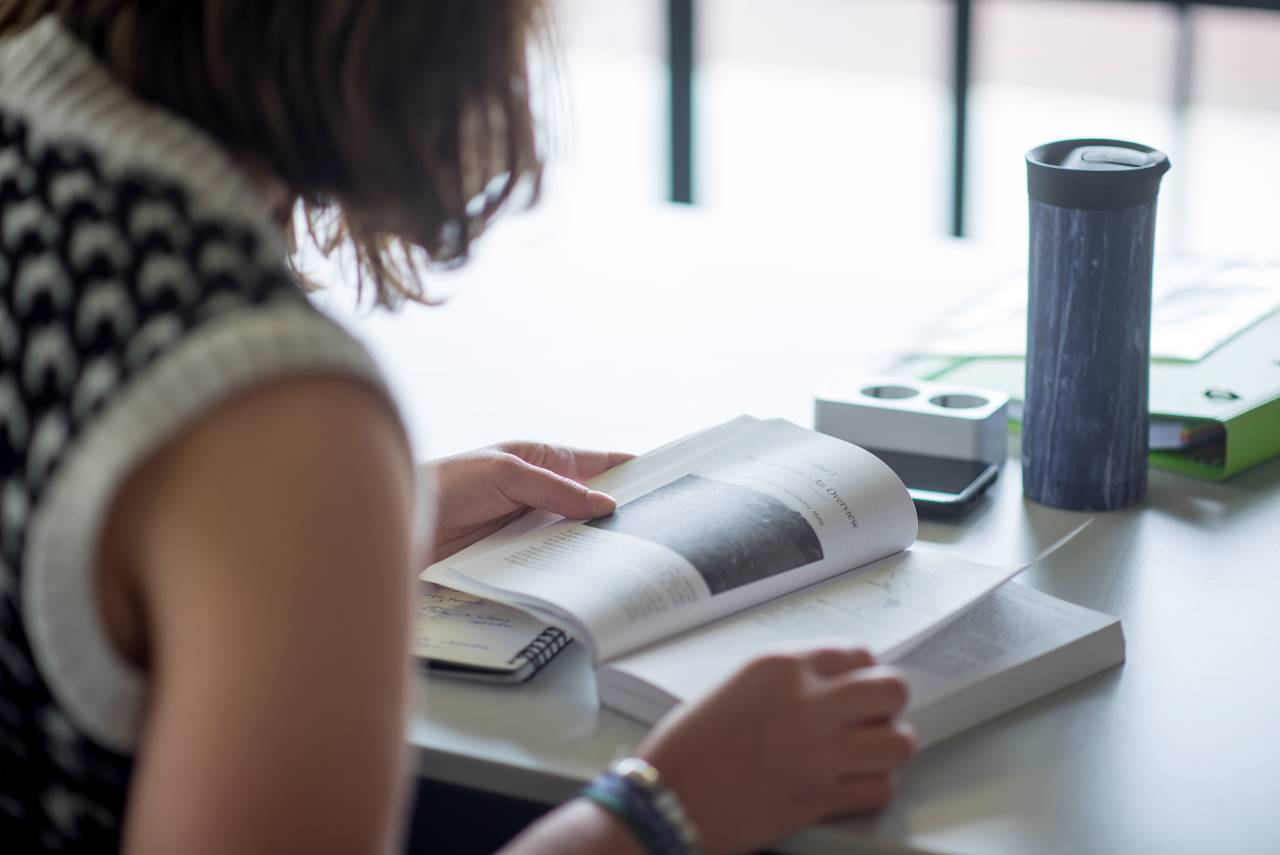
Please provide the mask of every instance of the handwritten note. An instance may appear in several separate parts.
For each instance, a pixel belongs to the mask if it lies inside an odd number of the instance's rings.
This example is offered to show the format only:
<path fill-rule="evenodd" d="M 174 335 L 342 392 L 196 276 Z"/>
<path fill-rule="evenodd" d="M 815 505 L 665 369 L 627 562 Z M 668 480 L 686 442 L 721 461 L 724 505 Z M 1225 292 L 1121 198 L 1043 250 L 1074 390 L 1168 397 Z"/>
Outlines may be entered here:
<path fill-rule="evenodd" d="M 417 587 L 414 618 L 413 654 L 417 656 L 470 667 L 500 669 L 512 666 L 515 657 L 545 629 L 545 623 L 519 610 L 431 583 L 421 582 Z"/>

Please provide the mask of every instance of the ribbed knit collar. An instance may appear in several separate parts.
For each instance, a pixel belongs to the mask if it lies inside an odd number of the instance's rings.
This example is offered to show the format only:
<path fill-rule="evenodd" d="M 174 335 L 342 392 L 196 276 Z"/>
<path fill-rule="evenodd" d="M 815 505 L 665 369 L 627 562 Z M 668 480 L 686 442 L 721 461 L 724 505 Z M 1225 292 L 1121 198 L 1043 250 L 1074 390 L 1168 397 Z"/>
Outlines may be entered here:
<path fill-rule="evenodd" d="M 155 174 L 187 188 L 193 212 L 253 225 L 264 237 L 264 251 L 284 257 L 284 241 L 268 215 L 265 203 L 244 172 L 215 140 L 182 118 L 142 101 L 116 78 L 51 13 L 21 33 L 0 40 L 0 109 L 17 114 L 27 123 L 34 144 L 54 144 L 67 139 L 88 145 L 98 154 L 103 171 L 119 175 L 138 172 Z"/>

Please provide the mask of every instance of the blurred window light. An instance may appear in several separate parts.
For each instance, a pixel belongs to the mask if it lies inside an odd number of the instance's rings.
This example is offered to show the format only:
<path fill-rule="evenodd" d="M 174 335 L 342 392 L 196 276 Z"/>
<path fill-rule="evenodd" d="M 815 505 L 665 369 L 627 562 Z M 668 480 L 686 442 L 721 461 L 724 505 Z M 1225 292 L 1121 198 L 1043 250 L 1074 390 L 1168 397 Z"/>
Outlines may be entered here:
<path fill-rule="evenodd" d="M 557 83 L 566 109 L 552 110 L 552 146 L 547 178 L 548 193 L 557 198 L 572 198 L 580 202 L 653 203 L 665 199 L 669 150 L 667 142 L 667 79 L 663 25 L 666 0 L 555 0 L 553 6 L 557 37 Z"/>
<path fill-rule="evenodd" d="M 1272 194 L 1280 189 L 1280 158 L 1266 157 L 1280 136 L 1280 12 L 1195 5 L 1184 15 L 1176 3 L 1123 0 L 973 0 L 972 81 L 969 103 L 966 210 L 967 235 L 1016 246 L 1026 241 L 1025 150 L 1058 137 L 1109 136 L 1149 143 L 1167 151 L 1175 164 L 1161 191 L 1160 251 L 1276 253 Z M 694 143 L 694 199 L 701 204 L 747 218 L 817 219 L 847 224 L 851 234 L 904 237 L 946 234 L 950 225 L 953 144 L 952 73 L 955 1 L 938 0 L 695 0 L 697 24 Z M 667 197 L 670 156 L 665 0 L 555 0 L 561 34 L 563 77 L 573 110 L 549 181 L 554 191 L 587 200 L 654 202 Z"/>
<path fill-rule="evenodd" d="M 1040 144 L 1063 138 L 1119 138 L 1143 143 L 1165 150 L 1178 171 L 1183 158 L 1175 139 L 1172 105 L 1178 26 L 1176 12 L 1166 4 L 1115 2 L 1111 0 L 979 0 L 974 7 L 974 82 L 971 90 L 967 235 L 994 242 L 1018 244 L 1027 240 L 1026 151 Z M 1162 188 L 1158 243 L 1166 246 L 1171 222 L 1170 209 L 1177 204 L 1179 175 L 1170 173 Z"/>
<path fill-rule="evenodd" d="M 1280 191 L 1280 65 L 1280 11 L 1204 8 L 1193 9 L 1191 97 L 1182 167 L 1182 219 L 1186 249 L 1198 252 L 1255 252 L 1280 258 L 1280 219 L 1275 212 L 1277 195 Z"/>
<path fill-rule="evenodd" d="M 695 133 L 695 199 L 709 206 L 743 216 L 801 221 L 817 219 L 846 223 L 851 234 L 933 235 L 946 229 L 950 181 L 950 97 L 946 82 L 950 12 L 948 4 L 930 0 L 698 0 L 700 31 Z"/>

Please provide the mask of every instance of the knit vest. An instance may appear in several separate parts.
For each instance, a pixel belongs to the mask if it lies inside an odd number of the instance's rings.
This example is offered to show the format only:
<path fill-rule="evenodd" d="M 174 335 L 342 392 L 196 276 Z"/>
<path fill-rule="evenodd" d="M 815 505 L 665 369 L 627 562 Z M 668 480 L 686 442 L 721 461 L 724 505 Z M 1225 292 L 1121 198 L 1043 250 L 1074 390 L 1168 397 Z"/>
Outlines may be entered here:
<path fill-rule="evenodd" d="M 144 723 L 147 677 L 120 656 L 108 639 L 95 595 L 94 558 L 112 497 L 139 463 L 217 404 L 253 385 L 296 373 L 336 372 L 386 390 L 364 348 L 309 305 L 287 268 L 284 244 L 249 181 L 217 143 L 181 119 L 142 102 L 108 73 L 52 16 L 0 43 L 0 852 L 117 850 L 135 746 Z"/>

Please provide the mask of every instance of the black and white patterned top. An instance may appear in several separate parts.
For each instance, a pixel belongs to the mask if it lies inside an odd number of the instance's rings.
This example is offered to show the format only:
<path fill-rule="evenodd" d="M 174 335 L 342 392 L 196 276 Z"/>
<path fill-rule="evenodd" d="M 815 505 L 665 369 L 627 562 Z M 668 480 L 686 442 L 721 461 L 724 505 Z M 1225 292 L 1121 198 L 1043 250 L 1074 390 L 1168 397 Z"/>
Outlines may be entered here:
<path fill-rule="evenodd" d="M 134 466 L 160 444 L 235 391 L 292 372 L 332 371 L 364 379 L 386 393 L 363 347 L 309 306 L 288 272 L 281 237 L 264 217 L 252 187 L 218 146 L 181 120 L 139 102 L 52 18 L 0 43 L 0 852 L 117 850 L 134 749 L 142 726 L 147 680 L 108 643 L 94 596 L 93 555 L 110 499 Z"/>

